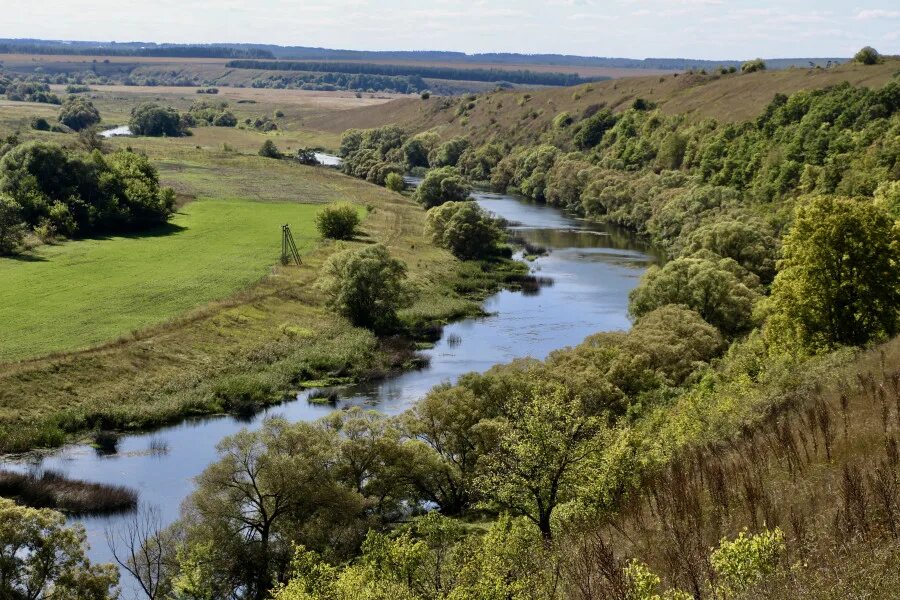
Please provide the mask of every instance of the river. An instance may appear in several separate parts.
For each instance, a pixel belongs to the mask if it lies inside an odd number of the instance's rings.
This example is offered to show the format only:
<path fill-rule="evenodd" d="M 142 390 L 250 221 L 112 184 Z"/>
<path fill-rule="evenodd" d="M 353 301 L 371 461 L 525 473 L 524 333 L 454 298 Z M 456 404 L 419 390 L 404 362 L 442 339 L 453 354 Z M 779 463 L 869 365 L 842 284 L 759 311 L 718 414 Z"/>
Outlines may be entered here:
<path fill-rule="evenodd" d="M 553 282 L 532 292 L 502 291 L 488 298 L 483 307 L 491 316 L 467 319 L 448 325 L 434 348 L 422 352 L 430 358 L 429 366 L 384 380 L 342 389 L 338 408 L 354 405 L 370 406 L 390 415 L 400 413 L 434 386 L 472 371 L 485 371 L 494 365 L 525 356 L 543 358 L 556 349 L 576 344 L 595 332 L 630 328 L 627 312 L 628 295 L 647 266 L 657 260 L 636 238 L 622 231 L 573 219 L 557 209 L 505 195 L 479 192 L 474 197 L 481 206 L 512 223 L 510 229 L 530 242 L 548 248 L 550 252 L 530 263 L 535 275 Z M 49 455 L 22 459 L 5 467 L 31 470 L 52 469 L 78 479 L 128 486 L 138 491 L 142 507 L 156 506 L 166 524 L 178 517 L 180 504 L 194 487 L 193 479 L 216 458 L 216 445 L 222 438 L 245 428 L 256 428 L 267 416 L 278 415 L 293 421 L 319 419 L 334 408 L 309 404 L 302 393 L 297 399 L 269 409 L 249 420 L 225 416 L 193 419 L 157 431 L 122 436 L 115 455 L 102 456 L 87 445 L 71 445 Z M 127 515 L 79 518 L 87 530 L 92 560 L 111 561 L 104 533 L 109 528 L 119 528 L 131 518 Z"/>

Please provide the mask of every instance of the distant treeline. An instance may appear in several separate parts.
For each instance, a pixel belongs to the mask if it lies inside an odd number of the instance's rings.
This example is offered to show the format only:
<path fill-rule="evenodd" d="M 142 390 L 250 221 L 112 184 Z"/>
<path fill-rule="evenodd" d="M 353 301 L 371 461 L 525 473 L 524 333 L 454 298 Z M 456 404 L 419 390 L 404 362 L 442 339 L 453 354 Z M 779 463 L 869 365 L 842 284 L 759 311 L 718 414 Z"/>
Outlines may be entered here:
<path fill-rule="evenodd" d="M 366 51 L 250 44 L 225 44 L 226 46 L 244 49 L 262 49 L 281 59 L 312 60 L 333 60 L 384 61 L 389 60 L 427 62 L 455 62 L 463 64 L 524 64 L 566 66 L 672 70 L 711 69 L 720 66 L 740 66 L 744 61 L 740 59 L 708 60 L 684 58 L 651 58 L 639 59 L 615 57 L 600 57 L 554 54 L 487 53 L 479 54 L 445 51 Z M 824 66 L 829 62 L 836 63 L 846 62 L 847 57 L 801 57 L 797 58 L 770 58 L 765 60 L 769 69 L 781 69 L 793 66 L 804 67 L 811 63 Z"/>
<path fill-rule="evenodd" d="M 300 89 L 330 91 L 343 90 L 373 92 L 417 93 L 429 89 L 429 85 L 420 77 L 415 75 L 407 76 L 376 75 L 367 73 L 315 72 L 295 72 L 288 74 L 256 78 L 250 85 L 255 88 Z"/>
<path fill-rule="evenodd" d="M 169 45 L 101 44 L 54 42 L 47 42 L 24 40 L 2 40 L 0 44 L 0 53 L 52 55 L 90 55 L 140 57 L 216 58 L 273 58 L 272 54 L 266 50 L 253 48 L 240 48 L 212 45 Z"/>
<path fill-rule="evenodd" d="M 233 60 L 228 63 L 227 67 L 265 70 L 343 73 L 375 75 L 417 77 L 452 80 L 495 82 L 504 81 L 516 84 L 535 85 L 570 86 L 605 78 L 584 78 L 576 74 L 552 72 L 536 72 L 527 70 L 479 69 L 419 65 L 397 65 L 385 64 L 305 61 L 301 62 L 281 61 Z"/>

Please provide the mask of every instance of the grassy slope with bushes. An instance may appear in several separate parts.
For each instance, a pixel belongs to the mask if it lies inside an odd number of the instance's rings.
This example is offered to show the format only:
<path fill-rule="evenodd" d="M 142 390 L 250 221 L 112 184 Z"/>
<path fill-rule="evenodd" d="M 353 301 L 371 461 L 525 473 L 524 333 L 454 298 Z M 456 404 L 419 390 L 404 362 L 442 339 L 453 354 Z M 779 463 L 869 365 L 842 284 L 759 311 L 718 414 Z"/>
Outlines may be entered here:
<path fill-rule="evenodd" d="M 211 296 L 205 295 L 196 308 L 180 314 L 187 307 L 183 297 L 164 311 L 158 306 L 146 306 L 151 321 L 164 321 L 131 331 L 136 324 L 120 322 L 115 333 L 112 327 L 105 328 L 107 342 L 76 352 L 64 347 L 97 340 L 97 335 L 76 324 L 65 324 L 61 311 L 50 318 L 64 325 L 51 345 L 37 347 L 35 334 L 13 331 L 13 338 L 32 335 L 29 355 L 45 354 L 50 348 L 62 351 L 50 356 L 0 364 L 0 431 L 3 451 L 23 450 L 34 446 L 57 445 L 69 436 L 91 429 L 142 428 L 174 421 L 189 414 L 242 410 L 281 400 L 308 380 L 341 380 L 372 376 L 401 367 L 412 348 L 404 344 L 383 344 L 368 332 L 354 328 L 324 308 L 323 298 L 314 286 L 320 265 L 341 246 L 338 243 L 319 243 L 310 239 L 303 221 L 285 219 L 294 226 L 297 243 L 308 250 L 301 267 L 275 267 L 259 282 L 233 294 L 239 277 L 245 284 L 263 275 L 266 262 L 258 249 L 241 250 L 222 236 L 207 250 L 196 250 L 215 260 L 212 250 L 217 246 L 233 245 L 227 252 L 253 257 L 253 267 L 224 280 L 216 296 L 221 299 L 203 304 Z M 490 276 L 479 267 L 461 264 L 449 252 L 434 247 L 425 236 L 425 212 L 406 197 L 330 171 L 254 156 L 265 135 L 235 128 L 199 128 L 192 138 L 123 138 L 106 142 L 113 147 L 133 147 L 159 166 L 163 185 L 174 186 L 182 200 L 195 197 L 235 199 L 226 201 L 235 211 L 260 211 L 278 222 L 269 243 L 269 264 L 278 260 L 278 225 L 295 204 L 311 220 L 314 206 L 344 200 L 370 209 L 357 241 L 340 243 L 354 246 L 378 240 L 408 266 L 409 283 L 419 292 L 415 304 L 401 312 L 401 319 L 412 328 L 481 312 L 474 299 L 506 275 Z M 191 236 L 191 229 L 170 236 L 69 242 L 56 247 L 38 248 L 35 255 L 60 258 L 96 247 L 98 252 L 109 255 L 125 251 L 125 245 L 146 245 L 164 250 Z M 143 100 L 141 93 L 120 101 L 111 95 L 98 102 L 104 115 L 124 116 Z M 39 105 L 4 106 L 0 122 L 27 123 L 30 111 L 42 110 Z M 33 269 L 55 270 L 54 262 L 19 263 L 12 259 L 8 268 L 18 278 Z M 29 131 L 25 135 L 75 145 L 77 140 L 64 134 Z M 206 200 L 185 207 L 176 222 L 201 210 Z M 17 343 L 14 354 L 26 354 Z M 287 139 L 301 134 L 284 131 Z"/>

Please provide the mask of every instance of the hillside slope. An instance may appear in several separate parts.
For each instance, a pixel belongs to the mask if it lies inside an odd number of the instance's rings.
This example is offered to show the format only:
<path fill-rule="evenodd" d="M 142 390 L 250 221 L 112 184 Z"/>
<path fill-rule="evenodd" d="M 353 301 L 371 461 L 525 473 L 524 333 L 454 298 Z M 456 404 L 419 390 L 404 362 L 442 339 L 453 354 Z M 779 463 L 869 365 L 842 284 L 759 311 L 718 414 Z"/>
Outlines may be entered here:
<path fill-rule="evenodd" d="M 635 99 L 640 98 L 656 103 L 664 114 L 686 114 L 697 120 L 712 118 L 726 122 L 737 122 L 757 117 L 777 93 L 790 94 L 803 89 L 820 89 L 846 82 L 859 86 L 881 87 L 900 71 L 900 59 L 886 59 L 883 64 L 872 66 L 846 64 L 830 69 L 793 69 L 729 75 L 687 73 L 662 76 L 657 75 L 593 83 L 571 88 L 540 89 L 525 93 L 520 90 L 497 91 L 483 96 L 457 99 L 400 99 L 374 108 L 368 107 L 344 112 L 311 125 L 327 131 L 340 132 L 352 128 L 370 128 L 394 123 L 418 132 L 434 128 L 445 138 L 462 134 L 477 144 L 502 134 L 504 139 L 521 143 L 534 140 L 550 128 L 553 118 L 561 112 L 568 112 L 576 117 L 596 106 L 609 108 L 616 112 L 630 108 Z"/>

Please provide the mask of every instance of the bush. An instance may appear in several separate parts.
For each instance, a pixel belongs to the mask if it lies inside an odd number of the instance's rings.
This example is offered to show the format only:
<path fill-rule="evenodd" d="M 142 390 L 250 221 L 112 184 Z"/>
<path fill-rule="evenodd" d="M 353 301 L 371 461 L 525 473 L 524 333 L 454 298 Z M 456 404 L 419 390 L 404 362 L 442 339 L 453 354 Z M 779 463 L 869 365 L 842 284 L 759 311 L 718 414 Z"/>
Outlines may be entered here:
<path fill-rule="evenodd" d="M 783 532 L 777 527 L 772 530 L 765 530 L 761 533 L 748 535 L 745 529 L 733 540 L 722 539 L 719 547 L 710 555 L 710 562 L 717 577 L 717 590 L 716 597 L 727 598 L 735 598 L 768 575 L 775 571 L 786 549 Z"/>
<path fill-rule="evenodd" d="M 352 204 L 346 203 L 337 203 L 325 207 L 316 214 L 316 225 L 318 230 L 323 237 L 331 239 L 344 240 L 348 240 L 353 238 L 360 219 L 357 210 Z"/>
<path fill-rule="evenodd" d="M 424 90 L 426 91 L 421 92 L 420 97 L 423 100 L 428 100 L 431 96 L 431 92 L 428 90 Z"/>
<path fill-rule="evenodd" d="M 616 122 L 616 117 L 608 110 L 603 110 L 584 120 L 574 138 L 574 142 L 577 147 L 581 149 L 589 149 L 599 144 L 606 132 L 614 126 Z"/>
<path fill-rule="evenodd" d="M 464 260 L 488 257 L 496 253 L 498 244 L 504 241 L 504 234 L 497 221 L 475 203 L 470 201 L 448 202 L 430 209 L 427 214 L 427 229 L 434 243 L 449 250 L 457 257 Z"/>
<path fill-rule="evenodd" d="M 172 108 L 150 103 L 146 103 L 133 109 L 129 123 L 129 128 L 134 135 L 157 137 L 165 136 L 174 137 L 185 135 L 186 129 L 178 112 Z"/>
<path fill-rule="evenodd" d="M 766 64 L 762 59 L 758 58 L 743 63 L 741 66 L 741 71 L 744 73 L 751 73 L 766 70 Z"/>
<path fill-rule="evenodd" d="M 0 255 L 7 255 L 15 253 L 23 240 L 25 231 L 25 226 L 22 216 L 21 207 L 10 197 L 6 195 L 0 195 Z"/>
<path fill-rule="evenodd" d="M 427 209 L 447 202 L 464 201 L 469 197 L 470 187 L 460 175 L 455 167 L 447 167 L 430 170 L 415 192 L 414 198 Z"/>
<path fill-rule="evenodd" d="M 213 120 L 211 125 L 218 127 L 233 127 L 237 125 L 237 119 L 235 115 L 229 111 L 224 111 L 216 116 Z"/>
<path fill-rule="evenodd" d="M 299 163 L 304 165 L 313 166 L 318 165 L 319 162 L 315 155 L 315 150 L 302 148 L 297 150 L 296 158 Z"/>
<path fill-rule="evenodd" d="M 81 96 L 69 96 L 62 105 L 58 118 L 59 122 L 76 131 L 79 131 L 99 123 L 101 119 L 99 112 L 91 101 Z"/>
<path fill-rule="evenodd" d="M 455 137 L 439 146 L 430 152 L 428 158 L 429 164 L 433 167 L 456 166 L 462 153 L 470 146 L 469 141 L 460 137 Z"/>
<path fill-rule="evenodd" d="M 328 306 L 351 321 L 354 325 L 378 332 L 388 331 L 397 326 L 397 310 L 409 304 L 410 297 L 405 285 L 406 269 L 403 263 L 391 257 L 386 247 L 379 243 L 358 249 L 349 249 L 331 256 L 326 262 L 317 286 L 326 294 Z"/>
<path fill-rule="evenodd" d="M 728 335 L 735 335 L 749 330 L 753 325 L 752 317 L 753 307 L 760 295 L 749 287 L 730 268 L 728 262 L 717 262 L 707 258 L 691 257 L 672 260 L 661 267 L 651 267 L 643 277 L 639 286 L 631 292 L 629 311 L 638 318 L 666 304 L 682 304 L 694 310 L 706 321 Z M 730 265 L 740 268 L 733 260 Z"/>
<path fill-rule="evenodd" d="M 883 59 L 879 52 L 870 46 L 866 46 L 858 51 L 854 56 L 854 61 L 861 64 L 868 65 L 874 65 L 883 62 Z"/>
<path fill-rule="evenodd" d="M 258 152 L 260 156 L 268 158 L 275 158 L 277 159 L 283 157 L 280 151 L 272 140 L 266 140 L 262 145 Z"/>
<path fill-rule="evenodd" d="M 405 180 L 401 174 L 392 172 L 387 175 L 385 179 L 385 184 L 387 188 L 398 193 L 403 191 L 406 187 Z"/>
<path fill-rule="evenodd" d="M 42 117 L 33 117 L 30 122 L 31 128 L 38 131 L 51 131 L 51 126 L 47 119 Z"/>
<path fill-rule="evenodd" d="M 564 129 L 571 125 L 575 121 L 569 112 L 560 112 L 553 120 L 553 127 L 557 129 Z"/>
<path fill-rule="evenodd" d="M 167 221 L 174 207 L 174 191 L 160 187 L 157 172 L 145 156 L 123 151 L 106 156 L 96 151 L 88 154 L 67 150 L 56 144 L 43 142 L 29 142 L 15 147 L 5 154 L 0 162 L 0 192 L 7 194 L 22 208 L 22 220 L 31 227 L 41 226 L 47 220 L 57 232 L 69 235 L 140 229 L 158 225 Z"/>

